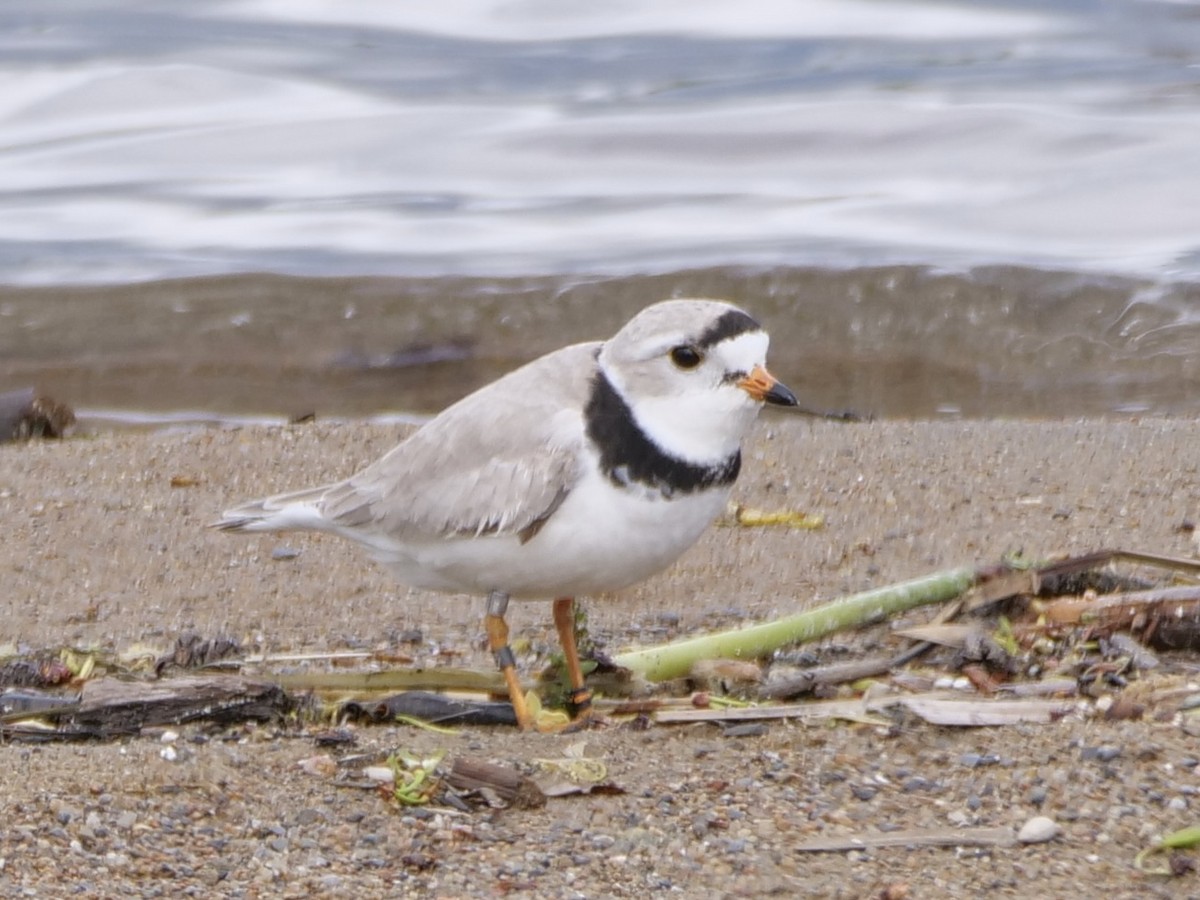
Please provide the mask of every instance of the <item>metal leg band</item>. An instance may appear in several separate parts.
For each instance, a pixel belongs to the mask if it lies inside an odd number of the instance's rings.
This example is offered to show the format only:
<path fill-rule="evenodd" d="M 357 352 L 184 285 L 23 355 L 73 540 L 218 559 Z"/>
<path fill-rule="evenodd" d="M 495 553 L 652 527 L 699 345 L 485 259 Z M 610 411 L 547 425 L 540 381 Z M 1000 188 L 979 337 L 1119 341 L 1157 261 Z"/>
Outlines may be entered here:
<path fill-rule="evenodd" d="M 509 596 L 504 592 L 494 591 L 488 594 L 486 609 L 486 614 L 490 616 L 503 617 L 506 612 L 509 600 Z"/>
<path fill-rule="evenodd" d="M 495 650 L 493 654 L 497 665 L 501 670 L 512 667 L 515 667 L 516 663 L 515 657 L 510 647 L 506 645 Z"/>

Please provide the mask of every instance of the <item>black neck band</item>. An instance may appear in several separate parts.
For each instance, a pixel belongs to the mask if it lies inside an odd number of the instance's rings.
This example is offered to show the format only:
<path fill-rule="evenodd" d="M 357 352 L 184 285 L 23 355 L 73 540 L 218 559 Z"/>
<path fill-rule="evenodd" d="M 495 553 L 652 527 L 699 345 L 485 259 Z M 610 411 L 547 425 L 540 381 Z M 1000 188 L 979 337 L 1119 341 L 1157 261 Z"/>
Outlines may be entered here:
<path fill-rule="evenodd" d="M 617 486 L 627 486 L 635 483 L 657 491 L 668 498 L 677 493 L 688 493 L 713 486 L 725 486 L 734 482 L 740 470 L 740 450 L 715 465 L 698 465 L 681 460 L 666 453 L 645 434 L 634 419 L 632 411 L 601 370 L 597 370 L 592 382 L 591 394 L 585 412 L 587 434 L 599 452 L 602 472 Z"/>

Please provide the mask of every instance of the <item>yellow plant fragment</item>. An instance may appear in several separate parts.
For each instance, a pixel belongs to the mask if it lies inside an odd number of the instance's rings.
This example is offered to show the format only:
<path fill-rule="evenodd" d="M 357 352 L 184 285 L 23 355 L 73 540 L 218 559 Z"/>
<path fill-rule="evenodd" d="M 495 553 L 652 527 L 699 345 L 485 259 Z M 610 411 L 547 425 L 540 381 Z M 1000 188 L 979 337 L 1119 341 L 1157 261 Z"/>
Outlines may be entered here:
<path fill-rule="evenodd" d="M 727 512 L 734 525 L 742 527 L 781 526 L 807 530 L 817 530 L 824 526 L 824 516 L 793 510 L 767 510 L 730 503 Z"/>

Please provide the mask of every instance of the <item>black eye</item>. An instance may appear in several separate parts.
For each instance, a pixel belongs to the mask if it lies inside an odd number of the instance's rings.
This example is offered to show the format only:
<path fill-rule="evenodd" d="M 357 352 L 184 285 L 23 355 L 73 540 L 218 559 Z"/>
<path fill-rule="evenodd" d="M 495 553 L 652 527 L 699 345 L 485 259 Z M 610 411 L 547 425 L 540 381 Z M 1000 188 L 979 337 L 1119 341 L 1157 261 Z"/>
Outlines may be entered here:
<path fill-rule="evenodd" d="M 672 361 L 675 365 L 682 369 L 692 369 L 699 365 L 703 358 L 701 353 L 695 347 L 688 345 L 682 345 L 672 349 L 669 354 Z"/>

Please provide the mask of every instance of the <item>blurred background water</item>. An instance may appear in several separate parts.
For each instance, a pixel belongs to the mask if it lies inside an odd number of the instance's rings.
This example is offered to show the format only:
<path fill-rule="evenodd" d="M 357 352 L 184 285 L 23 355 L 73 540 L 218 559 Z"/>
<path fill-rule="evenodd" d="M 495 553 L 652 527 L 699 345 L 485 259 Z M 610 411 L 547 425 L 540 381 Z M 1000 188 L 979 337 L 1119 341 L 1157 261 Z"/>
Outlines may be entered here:
<path fill-rule="evenodd" d="M 742 302 L 772 328 L 772 366 L 813 406 L 892 416 L 1200 414 L 1200 5 L 1164 2 L 855 0 L 577 3 L 570 0 L 442 0 L 436 4 L 357 0 L 235 0 L 186 3 L 7 0 L 0 8 L 0 391 L 35 383 L 98 420 L 432 411 L 520 361 L 568 341 L 606 336 L 637 308 L 665 296 L 716 295 Z"/>

